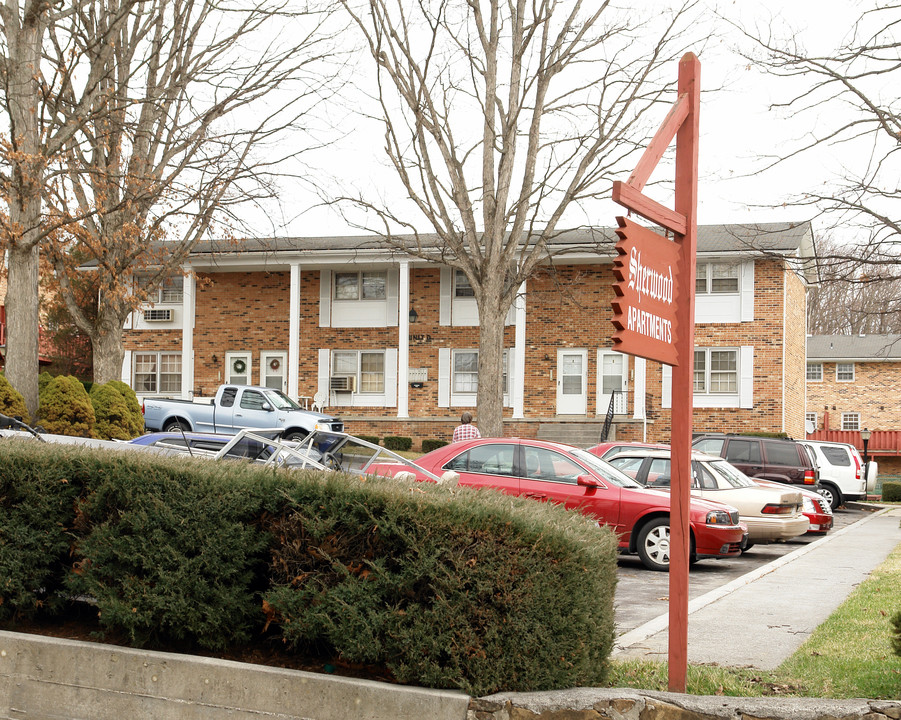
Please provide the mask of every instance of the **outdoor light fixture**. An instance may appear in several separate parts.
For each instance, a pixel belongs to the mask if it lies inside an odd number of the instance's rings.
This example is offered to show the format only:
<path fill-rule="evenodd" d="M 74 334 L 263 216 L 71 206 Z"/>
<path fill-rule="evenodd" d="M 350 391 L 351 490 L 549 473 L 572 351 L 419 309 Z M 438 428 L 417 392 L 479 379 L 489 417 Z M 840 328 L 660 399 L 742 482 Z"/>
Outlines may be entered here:
<path fill-rule="evenodd" d="M 863 443 L 863 458 L 865 473 L 868 462 L 868 444 L 871 437 L 871 433 L 872 432 L 865 428 L 859 432 Z"/>
<path fill-rule="evenodd" d="M 412 324 L 417 322 L 418 318 L 418 314 L 415 309 L 415 308 L 411 306 L 411 308 L 409 312 L 409 322 Z"/>

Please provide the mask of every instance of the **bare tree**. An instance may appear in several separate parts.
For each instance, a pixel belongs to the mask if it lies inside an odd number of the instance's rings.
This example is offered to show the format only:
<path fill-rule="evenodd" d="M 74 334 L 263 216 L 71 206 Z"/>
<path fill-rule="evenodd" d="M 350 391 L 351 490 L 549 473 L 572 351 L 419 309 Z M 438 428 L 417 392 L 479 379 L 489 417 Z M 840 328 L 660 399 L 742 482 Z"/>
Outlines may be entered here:
<path fill-rule="evenodd" d="M 221 228 L 239 223 L 235 208 L 274 197 L 279 165 L 315 144 L 288 135 L 323 97 L 327 74 L 317 67 L 332 57 L 331 38 L 321 25 L 329 14 L 287 9 L 300 5 L 280 0 L 250 3 L 209 0 L 147 0 L 131 8 L 115 35 L 112 52 L 102 52 L 97 40 L 109 34 L 106 24 L 110 9 L 123 8 L 123 0 L 106 0 L 81 9 L 73 39 L 91 73 L 103 77 L 90 120 L 67 139 L 48 187 L 51 215 L 61 231 L 51 234 L 47 245 L 66 304 L 78 327 L 92 339 L 95 383 L 120 378 L 124 356 L 123 325 L 129 313 L 153 296 L 168 277 L 181 274 L 181 265 L 193 247 L 219 219 Z M 85 264 L 93 264 L 98 272 L 99 298 L 95 317 L 83 312 L 72 276 Z M 54 108 L 65 123 L 71 105 L 70 94 L 63 92 Z M 65 45 L 51 33 L 52 47 L 58 53 Z"/>
<path fill-rule="evenodd" d="M 522 284 L 553 254 L 549 245 L 581 205 L 609 195 L 611 179 L 630 169 L 625 162 L 661 119 L 664 108 L 650 120 L 645 111 L 671 102 L 676 59 L 683 53 L 682 32 L 694 6 L 690 3 L 651 19 L 639 20 L 639 11 L 619 12 L 609 2 L 469 0 L 465 2 L 380 0 L 340 0 L 363 35 L 374 64 L 377 108 L 373 115 L 384 127 L 385 152 L 413 209 L 410 215 L 375 199 L 373 193 L 341 197 L 378 218 L 376 230 L 388 246 L 462 270 L 471 285 L 480 314 L 478 403 L 479 428 L 489 435 L 502 435 L 502 345 L 504 318 Z M 422 217 L 438 236 L 438 248 L 427 244 L 415 229 Z"/>
<path fill-rule="evenodd" d="M 48 231 L 42 217 L 42 198 L 47 166 L 87 117 L 99 92 L 100 77 L 92 73 L 74 74 L 77 52 L 70 47 L 54 60 L 44 57 L 48 33 L 58 26 L 75 22 L 79 10 L 90 4 L 87 0 L 72 0 L 66 3 L 47 0 L 3 0 L 0 6 L 0 90 L 6 134 L 0 138 L 0 196 L 7 207 L 0 215 L 0 245 L 8 252 L 8 280 L 6 306 L 8 330 L 5 364 L 7 378 L 23 396 L 29 413 L 34 416 L 38 406 L 39 248 Z M 68 111 L 62 123 L 54 112 L 48 112 L 45 98 L 57 95 L 64 88 L 68 89 Z M 95 52 L 106 57 L 113 51 L 107 35 L 96 38 Z M 112 12 L 106 18 L 106 29 L 113 33 L 124 19 L 122 13 Z M 121 7 L 125 10 L 139 0 L 123 0 Z"/>
<path fill-rule="evenodd" d="M 769 169 L 793 159 L 811 159 L 815 154 L 829 158 L 838 169 L 826 185 L 805 187 L 803 173 L 798 174 L 799 194 L 787 200 L 788 204 L 812 209 L 818 215 L 825 231 L 847 232 L 850 227 L 857 228 L 857 237 L 841 245 L 832 245 L 830 256 L 822 255 L 822 260 L 844 263 L 846 270 L 858 262 L 869 269 L 857 275 L 871 285 L 900 277 L 901 193 L 897 182 L 901 155 L 901 105 L 896 88 L 901 80 L 901 3 L 881 1 L 862 12 L 843 43 L 829 53 L 820 55 L 808 53 L 801 43 L 804 34 L 786 31 L 787 40 L 778 38 L 772 24 L 762 29 L 739 28 L 753 46 L 743 54 L 754 66 L 784 80 L 784 87 L 791 93 L 786 101 L 774 104 L 773 110 L 802 119 L 810 130 L 785 152 L 765 159 Z"/>

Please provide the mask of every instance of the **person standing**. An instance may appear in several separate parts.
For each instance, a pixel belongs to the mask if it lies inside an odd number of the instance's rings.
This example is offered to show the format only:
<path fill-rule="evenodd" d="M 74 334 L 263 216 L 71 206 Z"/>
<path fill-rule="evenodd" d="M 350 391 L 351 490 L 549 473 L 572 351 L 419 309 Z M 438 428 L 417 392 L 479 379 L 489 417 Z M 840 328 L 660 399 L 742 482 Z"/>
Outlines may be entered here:
<path fill-rule="evenodd" d="M 476 426 L 472 424 L 472 414 L 466 410 L 461 417 L 461 424 L 454 429 L 452 442 L 475 439 L 481 438 L 481 434 Z"/>

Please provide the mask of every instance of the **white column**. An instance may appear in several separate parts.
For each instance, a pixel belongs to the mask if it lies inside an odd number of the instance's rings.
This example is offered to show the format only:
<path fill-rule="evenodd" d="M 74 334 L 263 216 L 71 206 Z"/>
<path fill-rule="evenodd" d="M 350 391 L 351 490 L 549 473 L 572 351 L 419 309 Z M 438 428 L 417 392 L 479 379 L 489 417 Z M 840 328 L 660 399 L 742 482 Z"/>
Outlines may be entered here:
<path fill-rule="evenodd" d="M 292 263 L 290 267 L 289 314 L 289 330 L 287 364 L 288 380 L 288 396 L 296 400 L 299 396 L 299 346 L 300 324 L 300 263 Z"/>
<path fill-rule="evenodd" d="M 526 344 L 526 283 L 522 282 L 514 301 L 515 323 L 514 368 L 513 389 L 513 406 L 512 419 L 520 419 L 524 417 L 525 358 Z"/>
<path fill-rule="evenodd" d="M 400 262 L 399 275 L 399 292 L 398 305 L 399 309 L 398 332 L 397 417 L 402 418 L 409 418 L 409 384 L 408 380 L 409 358 L 409 336 L 410 328 L 409 321 L 410 299 L 410 263 L 406 260 Z"/>
<path fill-rule="evenodd" d="M 193 336 L 195 320 L 195 306 L 196 280 L 192 273 L 183 277 L 182 326 L 182 372 L 181 395 L 182 399 L 192 399 L 194 391 L 194 353 Z"/>

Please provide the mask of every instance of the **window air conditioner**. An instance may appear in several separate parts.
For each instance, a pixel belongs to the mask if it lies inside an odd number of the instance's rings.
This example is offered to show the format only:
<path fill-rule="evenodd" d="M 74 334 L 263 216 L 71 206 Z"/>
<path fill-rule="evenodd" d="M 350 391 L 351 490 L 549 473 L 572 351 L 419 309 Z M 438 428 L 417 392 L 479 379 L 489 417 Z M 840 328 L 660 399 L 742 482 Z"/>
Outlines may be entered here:
<path fill-rule="evenodd" d="M 143 313 L 144 320 L 150 322 L 171 321 L 172 317 L 172 309 L 145 309 Z"/>
<path fill-rule="evenodd" d="M 351 392 L 355 391 L 356 377 L 354 376 L 332 376 L 330 379 L 330 390 L 338 392 Z"/>

